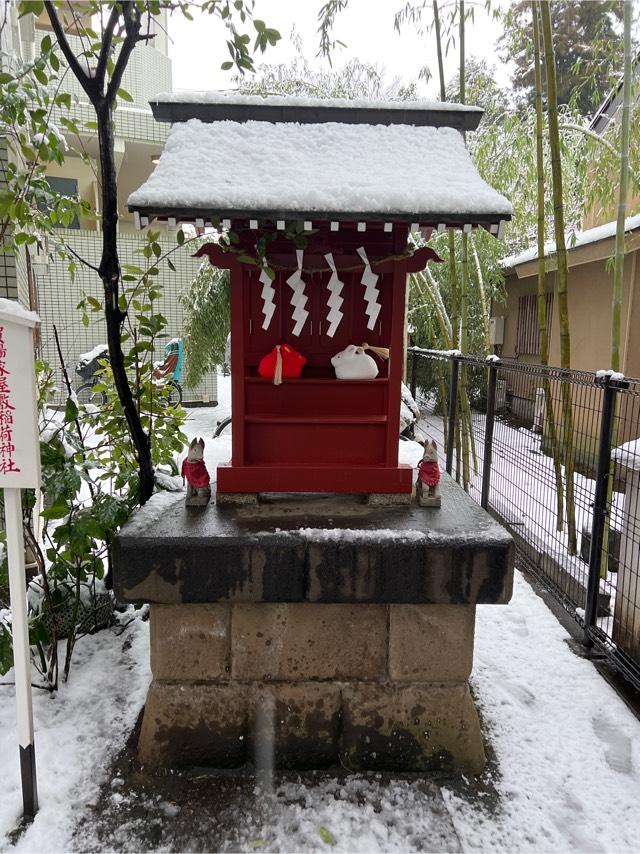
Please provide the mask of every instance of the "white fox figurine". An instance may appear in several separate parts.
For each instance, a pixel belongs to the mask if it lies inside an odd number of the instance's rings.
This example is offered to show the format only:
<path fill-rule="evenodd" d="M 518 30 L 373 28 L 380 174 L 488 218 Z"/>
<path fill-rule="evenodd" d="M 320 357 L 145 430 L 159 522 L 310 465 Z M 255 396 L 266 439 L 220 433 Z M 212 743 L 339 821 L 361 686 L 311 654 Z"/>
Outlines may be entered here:
<path fill-rule="evenodd" d="M 207 505 L 211 497 L 210 477 L 204 461 L 204 440 L 194 438 L 189 447 L 188 453 L 182 464 L 182 479 L 187 481 L 187 487 L 186 506 L 202 506 Z"/>

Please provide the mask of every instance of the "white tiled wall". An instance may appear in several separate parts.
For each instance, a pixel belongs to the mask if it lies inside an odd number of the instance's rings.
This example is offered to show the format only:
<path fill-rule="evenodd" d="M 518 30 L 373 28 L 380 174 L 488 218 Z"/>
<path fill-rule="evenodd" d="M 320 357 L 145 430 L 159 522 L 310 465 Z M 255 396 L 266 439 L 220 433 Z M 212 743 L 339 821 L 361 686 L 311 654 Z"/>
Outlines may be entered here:
<path fill-rule="evenodd" d="M 57 326 L 61 341 L 65 362 L 71 366 L 70 373 L 81 382 L 72 372 L 79 355 L 106 341 L 105 325 L 101 314 L 92 315 L 89 327 L 82 326 L 81 314 L 76 308 L 84 290 L 102 300 L 102 285 L 94 271 L 79 264 L 73 283 L 65 263 L 57 261 L 50 264 L 48 274 L 37 276 L 38 284 L 39 307 L 42 324 L 42 357 L 53 366 L 59 365 L 53 333 L 53 324 Z M 192 258 L 187 248 L 175 252 L 171 258 L 177 271 L 172 272 L 166 265 L 162 265 L 159 280 L 164 286 L 164 298 L 158 302 L 158 310 L 168 318 L 167 338 L 158 342 L 156 358 L 161 359 L 165 342 L 173 337 L 183 337 L 183 310 L 180 298 L 197 271 L 200 261 Z M 101 250 L 100 236 L 93 231 L 65 231 L 65 239 L 76 252 L 97 267 Z M 183 387 L 185 403 L 217 403 L 216 377 L 212 372 L 197 388 L 189 389 Z M 140 237 L 133 235 L 120 235 L 119 242 L 121 263 L 130 263 L 141 267 L 141 256 L 134 251 L 141 246 Z M 159 241 L 168 249 L 176 244 L 169 235 Z"/>

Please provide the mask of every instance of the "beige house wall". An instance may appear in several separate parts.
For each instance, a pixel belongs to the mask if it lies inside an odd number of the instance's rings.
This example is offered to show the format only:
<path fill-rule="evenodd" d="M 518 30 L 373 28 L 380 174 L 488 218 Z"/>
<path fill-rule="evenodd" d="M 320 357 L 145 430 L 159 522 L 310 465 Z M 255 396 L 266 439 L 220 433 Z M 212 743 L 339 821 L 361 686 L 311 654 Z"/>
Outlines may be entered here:
<path fill-rule="evenodd" d="M 568 298 L 571 344 L 571 368 L 592 371 L 611 367 L 611 306 L 613 282 L 613 266 L 603 248 L 581 247 L 570 252 L 570 257 L 576 253 L 569 270 Z M 621 320 L 622 371 L 628 375 L 640 375 L 640 334 L 634 334 L 634 328 L 640 333 L 640 265 L 637 259 L 640 249 L 637 233 L 625 257 Z M 505 281 L 506 303 L 494 302 L 493 314 L 505 316 L 505 336 L 502 356 L 530 363 L 539 363 L 539 357 L 518 355 L 517 350 L 517 332 L 519 300 L 521 296 L 537 293 L 537 262 L 529 262 L 507 275 Z M 554 293 L 553 319 L 550 337 L 549 364 L 560 366 L 560 345 L 559 312 L 555 266 L 554 262 L 549 264 L 546 279 L 546 291 Z M 613 241 L 605 241 L 609 246 L 613 253 Z"/>
<path fill-rule="evenodd" d="M 574 370 L 592 371 L 611 367 L 611 305 L 613 282 L 613 266 L 610 260 L 614 247 L 614 240 L 571 249 L 568 292 L 571 346 L 571 365 Z M 628 238 L 625 259 L 621 319 L 621 369 L 628 377 L 640 377 L 640 237 L 637 233 Z M 504 303 L 494 302 L 492 315 L 505 317 L 504 343 L 501 355 L 526 364 L 540 364 L 539 356 L 517 354 L 517 340 L 519 297 L 537 293 L 537 261 L 531 261 L 506 276 L 505 285 L 506 299 Z M 574 409 L 573 431 L 578 462 L 585 470 L 593 467 L 600 417 L 600 396 L 584 385 L 572 386 Z M 505 372 L 513 412 L 527 419 L 532 417 L 536 388 L 542 384 L 539 377 L 513 372 Z M 547 259 L 546 291 L 554 293 L 553 317 L 550 332 L 549 365 L 560 366 L 560 332 L 555 259 Z M 624 399 L 619 415 L 618 444 L 638 436 L 638 417 L 633 399 Z M 552 382 L 556 420 L 561 424 L 560 385 Z"/>

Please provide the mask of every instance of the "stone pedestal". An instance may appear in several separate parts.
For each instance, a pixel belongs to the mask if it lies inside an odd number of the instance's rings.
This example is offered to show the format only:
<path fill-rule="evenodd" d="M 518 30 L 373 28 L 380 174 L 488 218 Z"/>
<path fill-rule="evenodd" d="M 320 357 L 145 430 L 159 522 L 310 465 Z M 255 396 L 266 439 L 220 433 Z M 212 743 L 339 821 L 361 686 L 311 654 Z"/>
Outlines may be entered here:
<path fill-rule="evenodd" d="M 266 499 L 254 506 L 186 508 L 163 497 L 155 498 L 125 527 L 116 541 L 114 578 L 120 599 L 151 602 L 151 663 L 153 678 L 145 709 L 139 745 L 141 761 L 151 766 L 237 766 L 252 758 L 257 716 L 264 723 L 264 709 L 271 709 L 276 762 L 279 767 L 323 767 L 340 764 L 350 769 L 443 770 L 456 766 L 479 773 L 485 761 L 478 719 L 467 684 L 472 665 L 476 603 L 506 603 L 512 594 L 513 550 L 510 536 L 447 478 L 443 479 L 441 508 L 374 507 L 353 496 L 321 496 Z"/>

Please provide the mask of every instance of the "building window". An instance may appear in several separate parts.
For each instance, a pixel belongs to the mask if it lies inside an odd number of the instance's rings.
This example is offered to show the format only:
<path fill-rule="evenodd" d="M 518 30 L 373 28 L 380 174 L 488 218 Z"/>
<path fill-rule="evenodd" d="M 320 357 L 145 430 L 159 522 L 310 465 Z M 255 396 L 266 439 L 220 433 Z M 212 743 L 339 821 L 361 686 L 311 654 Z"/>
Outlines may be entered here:
<path fill-rule="evenodd" d="M 47 176 L 46 179 L 52 191 L 57 194 L 63 196 L 78 197 L 78 180 L 73 178 Z M 80 223 L 76 215 L 68 227 L 70 229 L 80 229 Z"/>
<path fill-rule="evenodd" d="M 537 294 L 519 296 L 517 338 L 517 344 L 516 351 L 518 355 L 540 355 L 540 334 L 538 316 L 538 299 Z M 553 314 L 553 293 L 546 293 L 547 336 L 549 340 Z"/>

